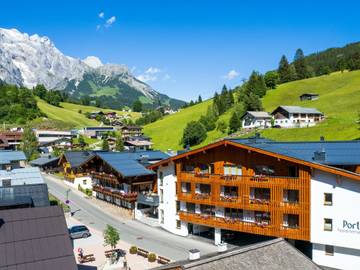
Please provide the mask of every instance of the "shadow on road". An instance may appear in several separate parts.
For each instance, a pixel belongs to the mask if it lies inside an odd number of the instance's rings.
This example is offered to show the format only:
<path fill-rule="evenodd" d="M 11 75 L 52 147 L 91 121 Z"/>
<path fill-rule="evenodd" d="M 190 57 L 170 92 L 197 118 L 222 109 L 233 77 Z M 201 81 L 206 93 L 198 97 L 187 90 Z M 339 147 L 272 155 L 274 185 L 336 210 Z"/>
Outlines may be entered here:
<path fill-rule="evenodd" d="M 94 270 L 99 269 L 95 266 L 82 265 L 78 265 L 78 270 Z"/>

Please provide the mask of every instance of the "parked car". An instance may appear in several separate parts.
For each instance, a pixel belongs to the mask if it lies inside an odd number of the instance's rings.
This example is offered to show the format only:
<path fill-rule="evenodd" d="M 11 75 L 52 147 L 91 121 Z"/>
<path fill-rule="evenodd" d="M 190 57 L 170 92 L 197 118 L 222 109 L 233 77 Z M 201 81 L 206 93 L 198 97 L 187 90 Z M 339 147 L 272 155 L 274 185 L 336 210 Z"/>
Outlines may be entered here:
<path fill-rule="evenodd" d="M 86 238 L 91 236 L 91 234 L 89 230 L 86 226 L 82 225 L 76 225 L 69 228 L 69 234 L 72 239 L 82 238 Z"/>
<path fill-rule="evenodd" d="M 281 126 L 279 125 L 274 125 L 273 128 L 281 128 Z"/>

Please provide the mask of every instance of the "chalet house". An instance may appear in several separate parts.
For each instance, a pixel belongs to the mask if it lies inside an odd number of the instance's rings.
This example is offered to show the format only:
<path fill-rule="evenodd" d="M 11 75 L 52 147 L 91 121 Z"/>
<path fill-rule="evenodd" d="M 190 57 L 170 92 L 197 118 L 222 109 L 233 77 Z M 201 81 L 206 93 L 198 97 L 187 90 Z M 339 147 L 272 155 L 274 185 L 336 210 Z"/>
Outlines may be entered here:
<path fill-rule="evenodd" d="M 75 259 L 72 244 L 69 235 L 63 211 L 60 206 L 48 206 L 44 207 L 9 209 L 0 211 L 1 220 L 0 233 L 0 269 L 31 269 L 74 270 L 78 269 Z"/>
<path fill-rule="evenodd" d="M 143 135 L 142 128 L 141 126 L 132 126 L 128 125 L 120 128 L 120 129 L 122 136 L 123 140 L 126 141 L 130 139 L 128 138 L 135 137 L 141 137 Z"/>
<path fill-rule="evenodd" d="M 56 172 L 60 170 L 58 163 L 60 158 L 55 156 L 55 157 L 48 154 L 45 154 L 38 158 L 31 161 L 30 160 L 30 165 L 34 167 L 38 167 L 41 171 L 50 172 Z"/>
<path fill-rule="evenodd" d="M 317 100 L 319 98 L 319 94 L 311 93 L 305 93 L 300 96 L 300 101 L 313 100 Z"/>
<path fill-rule="evenodd" d="M 153 144 L 154 143 L 150 142 L 150 138 L 143 136 L 133 136 L 135 137 L 130 137 L 124 142 L 124 146 L 126 150 L 145 151 L 150 150 Z"/>
<path fill-rule="evenodd" d="M 42 153 L 46 154 L 51 153 L 56 149 L 67 150 L 71 150 L 72 146 L 73 146 L 72 141 L 72 139 L 70 139 L 67 137 L 63 137 L 61 138 L 56 139 L 49 141 L 44 141 L 40 143 L 39 144 L 39 151 Z"/>
<path fill-rule="evenodd" d="M 360 141 L 277 142 L 256 138 L 249 139 L 227 139 L 168 158 L 147 167 L 157 172 L 158 180 L 157 184 L 159 197 L 159 223 L 161 227 L 175 234 L 183 236 L 207 231 L 214 235 L 214 241 L 217 245 L 226 240 L 228 234 L 244 233 L 256 235 L 285 238 L 295 246 L 301 245 L 303 250 L 307 250 L 315 263 L 332 268 L 347 269 L 357 269 L 360 264 L 360 231 L 359 227 L 360 213 L 356 207 L 360 202 Z"/>
<path fill-rule="evenodd" d="M 90 171 L 84 169 L 83 165 L 94 156 L 94 153 L 90 151 L 66 151 L 60 158 L 59 162 L 59 166 L 62 167 L 65 181 L 67 184 L 76 188 L 79 186 L 84 189 L 92 189 L 92 181 Z"/>
<path fill-rule="evenodd" d="M 4 209 L 26 207 L 38 207 L 49 206 L 48 190 L 47 186 L 42 177 L 38 168 L 19 168 L 11 170 L 0 170 L 0 209 Z M 1 217 L 1 210 L 0 215 Z"/>
<path fill-rule="evenodd" d="M 242 123 L 242 127 L 246 129 L 259 128 L 261 129 L 266 128 L 270 128 L 271 124 L 272 116 L 268 113 L 264 111 L 248 111 L 241 117 Z"/>
<path fill-rule="evenodd" d="M 18 132 L 6 131 L 0 133 L 0 149 L 5 150 L 16 150 L 19 146 L 22 141 L 22 132 Z"/>
<path fill-rule="evenodd" d="M 35 134 L 39 143 L 39 145 L 46 143 L 50 143 L 57 140 L 62 138 L 66 138 L 70 140 L 71 138 L 75 137 L 75 135 L 72 131 L 68 131 L 48 130 L 35 130 Z"/>
<path fill-rule="evenodd" d="M 145 168 L 152 163 L 168 158 L 169 156 L 159 151 L 141 151 L 139 152 L 97 152 L 89 159 L 82 166 L 85 171 L 90 171 L 93 179 L 93 193 L 96 198 L 115 204 L 124 208 L 133 210 L 139 194 L 141 193 L 146 196 L 151 196 L 153 192 L 156 192 L 156 175 L 153 171 Z"/>
<path fill-rule="evenodd" d="M 116 129 L 112 126 L 101 126 L 97 127 L 85 127 L 80 133 L 87 137 L 92 138 L 96 138 L 100 139 L 107 133 L 116 131 L 114 130 Z"/>
<path fill-rule="evenodd" d="M 274 125 L 282 128 L 298 128 L 315 126 L 318 123 L 324 119 L 324 115 L 315 108 L 308 108 L 296 106 L 280 106 L 274 110 L 271 114 L 274 119 Z"/>
<path fill-rule="evenodd" d="M 0 169 L 3 170 L 11 170 L 17 168 L 25 167 L 26 157 L 23 151 L 22 151 L 0 150 Z"/>
<path fill-rule="evenodd" d="M 96 119 L 97 116 L 102 116 L 105 114 L 101 111 L 92 111 L 94 112 L 90 112 L 88 116 L 88 118 L 92 119 Z"/>
<path fill-rule="evenodd" d="M 282 270 L 322 270 L 322 269 L 285 240 L 280 238 L 249 245 L 244 247 L 238 247 L 202 256 L 199 250 L 193 249 L 189 251 L 189 259 L 170 263 L 160 267 L 152 268 L 154 270 L 183 270 L 187 269 L 196 270 L 232 270 L 236 269 L 243 270 L 265 269 Z"/>

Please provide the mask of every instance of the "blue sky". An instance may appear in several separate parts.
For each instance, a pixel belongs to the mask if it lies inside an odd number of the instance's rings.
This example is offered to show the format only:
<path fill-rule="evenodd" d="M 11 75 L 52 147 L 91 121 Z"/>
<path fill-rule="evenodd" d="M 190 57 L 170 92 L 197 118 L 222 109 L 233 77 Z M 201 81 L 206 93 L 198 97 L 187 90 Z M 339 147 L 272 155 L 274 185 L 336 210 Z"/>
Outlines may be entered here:
<path fill-rule="evenodd" d="M 170 96 L 185 100 L 194 99 L 200 94 L 205 98 L 209 97 L 225 83 L 232 87 L 241 83 L 242 79 L 247 77 L 253 69 L 263 72 L 277 67 L 281 55 L 285 54 L 291 60 L 296 49 L 300 47 L 306 54 L 360 40 L 360 20 L 358 14 L 360 6 L 360 1 L 337 1 L 333 4 L 329 1 L 232 1 L 228 0 L 158 1 L 89 0 L 33 1 L 2 1 L 1 5 L 0 28 L 16 28 L 23 32 L 48 36 L 62 52 L 73 57 L 84 58 L 90 55 L 98 56 L 104 62 L 127 64 L 136 76 L 144 79 L 157 90 Z"/>

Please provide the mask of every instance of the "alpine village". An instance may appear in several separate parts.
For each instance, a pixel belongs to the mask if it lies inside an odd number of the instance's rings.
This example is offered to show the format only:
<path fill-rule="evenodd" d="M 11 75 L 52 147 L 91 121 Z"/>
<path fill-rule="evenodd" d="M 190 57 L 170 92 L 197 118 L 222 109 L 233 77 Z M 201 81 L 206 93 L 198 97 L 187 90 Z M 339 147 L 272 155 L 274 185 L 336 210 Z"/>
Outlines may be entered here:
<path fill-rule="evenodd" d="M 211 3 L 194 4 L 194 9 L 203 14 L 196 20 L 190 2 L 174 3 L 153 10 L 153 17 L 134 3 L 121 4 L 117 1 L 99 6 L 83 1 L 76 4 L 67 0 L 55 10 L 50 3 L 35 6 L 54 17 L 35 18 L 25 14 L 25 0 L 19 18 L 0 18 L 0 59 L 0 270 L 73 270 L 77 269 L 132 270 L 150 269 L 165 270 L 205 270 L 211 269 L 268 270 L 360 270 L 360 165 L 360 42 L 353 42 L 359 32 L 345 39 L 337 32 L 325 37 L 321 27 L 311 34 L 312 40 L 288 33 L 283 28 L 285 21 L 265 26 L 271 31 L 283 31 L 281 41 L 271 38 L 268 42 L 253 33 L 244 39 L 252 25 L 239 18 L 233 18 L 234 25 L 227 25 L 229 18 L 219 22 Z M 225 52 L 237 46 L 212 41 L 218 29 L 225 31 L 217 37 L 241 43 L 238 53 Z M 149 44 L 137 44 L 137 38 L 129 32 L 142 33 L 151 26 L 155 38 L 147 33 Z M 96 56 L 83 57 L 84 53 L 97 53 L 110 62 L 122 59 L 135 67 L 101 62 Z M 83 25 L 93 23 L 84 17 L 90 10 L 95 11 L 98 23 L 91 32 Z M 219 1 L 216 14 L 225 10 L 238 16 L 242 6 L 234 3 L 233 11 Z M 173 27 L 185 41 L 179 41 L 182 48 L 169 39 L 179 40 L 167 32 L 166 27 Z M 85 9 L 77 14 L 83 18 L 74 19 L 65 10 L 65 2 L 72 10 Z M 222 67 L 237 67 L 225 75 L 215 75 Z M 91 35 L 115 42 L 108 48 Z M 184 35 L 184 29 L 199 34 L 204 40 Z M 241 40 L 228 38 L 226 32 L 244 36 Z M 124 8 L 133 11 L 131 17 L 120 11 Z M 114 35 L 124 35 L 130 42 L 117 39 Z M 183 15 L 189 20 L 188 24 L 177 20 Z M 4 4 L 4 8 L 14 9 L 15 3 Z M 205 59 L 215 57 L 216 66 Z M 269 35 L 265 30 L 257 30 L 259 35 Z M 252 14 L 253 5 L 247 2 L 246 6 Z M 69 41 L 77 33 L 79 42 Z M 255 28 L 264 27 L 263 22 L 257 22 Z M 175 55 L 186 50 L 187 57 Z M 205 28 L 215 32 L 208 37 Z M 214 51 L 222 56 L 206 55 Z M 293 4 L 287 3 L 287 13 Z M 162 8 L 169 14 L 159 13 Z M 60 19 L 62 12 L 68 17 Z"/>

